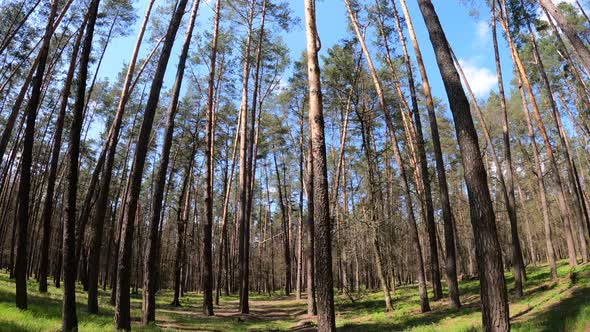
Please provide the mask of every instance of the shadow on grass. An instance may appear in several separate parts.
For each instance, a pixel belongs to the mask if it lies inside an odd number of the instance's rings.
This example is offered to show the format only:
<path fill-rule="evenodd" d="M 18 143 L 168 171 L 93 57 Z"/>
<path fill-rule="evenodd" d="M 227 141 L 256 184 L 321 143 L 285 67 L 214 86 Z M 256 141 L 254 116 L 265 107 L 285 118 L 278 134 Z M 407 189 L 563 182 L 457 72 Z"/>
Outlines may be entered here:
<path fill-rule="evenodd" d="M 28 332 L 28 330 L 12 322 L 1 321 L 0 319 L 0 331 L 5 332 L 3 331 L 10 332 Z"/>
<path fill-rule="evenodd" d="M 528 320 L 524 322 L 518 322 L 513 325 L 514 328 L 530 329 L 541 332 L 568 331 L 568 322 L 575 321 L 576 319 L 583 309 L 588 307 L 590 296 L 590 287 L 576 288 L 567 298 L 561 300 L 557 303 L 551 305 L 540 312 L 534 315 Z"/>

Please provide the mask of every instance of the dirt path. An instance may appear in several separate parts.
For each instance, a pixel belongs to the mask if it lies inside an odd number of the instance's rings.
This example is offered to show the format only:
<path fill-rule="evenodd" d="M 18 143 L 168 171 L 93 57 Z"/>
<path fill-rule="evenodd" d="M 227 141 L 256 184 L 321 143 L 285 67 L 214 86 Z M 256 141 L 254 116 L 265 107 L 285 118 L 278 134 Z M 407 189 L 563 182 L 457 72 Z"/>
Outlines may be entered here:
<path fill-rule="evenodd" d="M 222 301 L 220 305 L 215 307 L 215 317 L 205 317 L 201 311 L 201 302 L 196 300 L 199 297 L 193 297 L 191 304 L 178 308 L 170 306 L 158 307 L 157 326 L 161 328 L 182 331 L 220 331 L 224 332 L 236 330 L 253 331 L 264 331 L 269 329 L 252 327 L 252 325 L 259 326 L 271 326 L 276 323 L 286 326 L 288 331 L 316 331 L 313 317 L 307 316 L 306 304 L 305 300 L 296 301 L 294 296 L 287 297 L 283 296 L 266 300 L 256 299 L 250 299 L 250 314 L 241 315 L 238 310 L 239 305 L 238 300 Z"/>

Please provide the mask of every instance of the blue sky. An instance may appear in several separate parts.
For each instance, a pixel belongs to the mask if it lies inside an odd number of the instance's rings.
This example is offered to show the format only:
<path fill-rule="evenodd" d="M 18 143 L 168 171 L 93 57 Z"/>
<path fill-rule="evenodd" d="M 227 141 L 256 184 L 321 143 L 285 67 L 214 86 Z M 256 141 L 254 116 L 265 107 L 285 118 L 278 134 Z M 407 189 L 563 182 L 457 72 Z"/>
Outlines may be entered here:
<path fill-rule="evenodd" d="M 484 1 L 446 0 L 433 0 L 434 4 L 448 39 L 461 63 L 470 83 L 478 98 L 485 98 L 497 86 L 489 20 L 489 12 Z M 317 2 L 317 24 L 324 51 L 348 35 L 346 10 L 342 0 L 323 0 Z M 135 6 L 138 19 L 128 36 L 114 39 L 109 46 L 100 73 L 100 77 L 114 77 L 129 59 L 135 42 L 137 32 L 147 5 L 147 0 L 136 0 Z M 446 102 L 446 96 L 423 20 L 415 0 L 407 0 L 433 90 L 434 95 Z M 305 47 L 305 37 L 303 21 L 303 0 L 290 0 L 294 16 L 300 17 L 301 23 L 283 36 L 290 50 L 292 59 L 297 59 Z M 210 21 L 214 0 L 202 1 L 196 30 L 211 29 Z M 513 78 L 510 58 L 503 38 L 499 35 L 500 48 L 505 82 L 506 84 Z M 170 70 L 176 63 L 177 57 L 173 55 L 166 77 L 166 86 L 171 87 L 175 70 Z M 179 31 L 178 38 L 182 38 L 184 31 Z M 480 14 L 470 16 L 470 14 L 475 12 Z M 143 49 L 144 54 L 149 50 Z"/>

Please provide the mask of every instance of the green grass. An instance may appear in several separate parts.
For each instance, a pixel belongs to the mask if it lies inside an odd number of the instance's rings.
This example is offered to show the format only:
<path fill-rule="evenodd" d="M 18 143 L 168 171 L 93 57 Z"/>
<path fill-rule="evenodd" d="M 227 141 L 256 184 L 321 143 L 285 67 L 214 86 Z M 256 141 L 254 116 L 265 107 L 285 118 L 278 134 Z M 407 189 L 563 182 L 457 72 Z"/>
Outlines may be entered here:
<path fill-rule="evenodd" d="M 419 313 L 419 300 L 416 286 L 397 287 L 394 294 L 394 311 L 384 312 L 384 304 L 381 292 L 363 292 L 353 295 L 354 303 L 345 295 L 336 295 L 337 325 L 340 331 L 396 331 L 403 330 L 420 332 L 433 331 L 479 331 L 481 327 L 481 315 L 479 305 L 479 282 L 474 280 L 460 282 L 462 306 L 459 310 L 450 309 L 446 300 L 431 303 L 432 311 L 425 314 Z M 216 317 L 206 317 L 201 314 L 201 294 L 189 293 L 181 299 L 182 307 L 176 308 L 171 306 L 172 295 L 171 291 L 161 291 L 157 298 L 157 324 L 146 327 L 139 325 L 141 294 L 132 295 L 133 330 L 148 331 L 198 330 L 205 331 L 279 331 L 292 330 L 309 331 L 313 324 L 305 314 L 306 308 L 305 300 L 297 301 L 292 297 L 251 294 L 251 314 L 247 316 L 237 315 L 237 296 L 224 297 L 220 306 L 216 307 Z M 527 267 L 528 277 L 524 296 L 518 299 L 510 295 L 510 312 L 513 331 L 590 331 L 590 265 L 577 266 L 573 271 L 574 279 L 566 263 L 561 261 L 558 267 L 559 282 L 549 282 L 549 271 L 547 266 Z M 0 274 L 0 331 L 59 331 L 61 323 L 61 302 L 62 290 L 51 286 L 46 294 L 38 294 L 36 281 L 31 280 L 28 285 L 29 299 L 29 309 L 23 312 L 15 307 L 14 281 L 4 274 Z M 86 310 L 86 294 L 79 287 L 77 295 L 79 325 L 80 331 L 98 331 L 113 330 L 113 308 L 109 305 L 109 292 L 100 293 L 100 315 L 89 315 Z M 513 280 L 511 274 L 507 272 L 506 276 L 510 291 Z"/>

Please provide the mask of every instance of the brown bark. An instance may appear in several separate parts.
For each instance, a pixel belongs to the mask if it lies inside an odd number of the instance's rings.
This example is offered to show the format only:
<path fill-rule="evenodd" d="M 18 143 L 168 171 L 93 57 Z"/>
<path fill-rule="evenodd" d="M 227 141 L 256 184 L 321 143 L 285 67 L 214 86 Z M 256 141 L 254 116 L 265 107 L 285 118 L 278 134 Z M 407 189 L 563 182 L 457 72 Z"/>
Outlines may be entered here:
<path fill-rule="evenodd" d="M 77 330 L 77 324 L 75 294 L 75 277 L 76 269 L 75 240 L 73 231 L 76 224 L 76 212 L 78 179 L 79 175 L 79 163 L 81 132 L 84 114 L 83 114 L 86 97 L 86 84 L 95 26 L 97 18 L 100 0 L 93 0 L 90 4 L 88 12 L 88 23 L 82 47 L 80 63 L 80 69 L 78 74 L 76 96 L 73 111 L 73 115 L 70 132 L 67 176 L 68 182 L 66 198 L 66 218 L 64 224 L 63 255 L 64 277 L 64 292 L 62 318 L 62 330 L 66 331 Z"/>
<path fill-rule="evenodd" d="M 238 226 L 238 251 L 239 271 L 240 293 L 240 313 L 245 314 L 249 313 L 249 256 L 248 258 L 250 236 L 247 212 L 247 195 L 249 188 L 248 184 L 247 155 L 248 126 L 247 122 L 248 114 L 248 90 L 250 70 L 250 58 L 252 39 L 252 24 L 254 13 L 255 1 L 247 1 L 250 6 L 247 25 L 248 26 L 245 50 L 242 77 L 242 94 L 240 108 L 240 137 L 239 160 L 240 164 L 239 171 L 239 180 L 238 187 L 239 195 Z"/>
<path fill-rule="evenodd" d="M 514 199 L 513 183 L 508 185 L 503 173 L 502 166 L 497 155 L 489 130 L 475 96 L 465 75 L 459 62 L 453 52 L 451 51 L 457 69 L 461 77 L 472 102 L 473 107 L 475 110 L 493 161 L 497 171 L 497 177 L 499 180 L 502 193 L 508 212 L 511 231 L 512 261 L 514 270 L 515 290 L 515 295 L 520 298 L 523 294 L 524 273 L 525 267 L 518 232 L 518 227 Z M 507 131 L 507 118 L 504 117 L 506 114 L 504 106 L 503 111 L 503 115 L 506 133 Z M 507 168 L 507 174 L 512 171 L 510 163 Z M 509 140 L 504 143 L 508 143 L 507 149 L 510 149 Z"/>
<path fill-rule="evenodd" d="M 157 265 L 156 261 L 158 249 L 158 228 L 160 221 L 166 179 L 175 125 L 174 121 L 177 114 L 181 88 L 194 26 L 199 6 L 200 0 L 194 0 L 193 5 L 177 67 L 176 75 L 172 92 L 172 98 L 168 109 L 165 129 L 162 147 L 160 154 L 161 158 L 156 177 L 153 195 L 151 216 L 149 225 L 148 242 L 145 254 L 145 258 L 143 288 L 142 324 L 146 325 L 155 320 L 156 304 L 155 299 L 156 288 L 155 277 Z"/>
<path fill-rule="evenodd" d="M 468 194 L 471 218 L 475 240 L 477 261 L 480 279 L 480 288 L 484 331 L 506 331 L 510 330 L 508 302 L 502 263 L 502 259 L 495 222 L 495 218 L 492 202 L 487 184 L 487 175 L 481 156 L 478 139 L 471 115 L 469 103 L 462 87 L 459 75 L 454 65 L 449 45 L 431 0 L 418 0 L 420 9 L 428 30 L 448 98 L 452 114 L 454 119 L 457 138 L 460 148 Z"/>
<path fill-rule="evenodd" d="M 547 156 L 549 160 L 552 171 L 552 176 L 554 181 L 558 188 L 557 196 L 559 209 L 564 223 L 564 231 L 566 240 L 569 259 L 569 264 L 573 266 L 577 265 L 574 241 L 565 197 L 565 191 L 558 166 L 554 155 L 553 146 L 550 141 L 543 121 L 530 83 L 523 64 L 513 42 L 512 37 L 508 28 L 508 16 L 504 16 L 500 21 L 509 45 L 513 62 L 515 67 L 518 71 L 520 79 L 527 94 L 539 132 L 543 140 Z M 506 13 L 505 8 L 503 13 Z M 504 8 L 506 7 L 504 3 Z"/>
<path fill-rule="evenodd" d="M 411 18 L 407 9 L 406 2 L 400 1 L 404 15 L 405 20 L 413 47 L 422 81 L 422 88 L 426 97 L 425 101 L 427 110 L 429 115 L 429 120 L 436 166 L 437 180 L 439 187 L 445 241 L 445 269 L 451 305 L 456 308 L 460 307 L 459 289 L 457 278 L 457 264 L 455 244 L 455 236 L 452 212 L 450 205 L 446 172 L 442 152 L 435 109 L 428 78 L 422 57 L 421 51 L 414 30 Z M 392 0 L 392 5 L 395 9 L 395 3 Z M 395 10 L 394 14 L 398 12 Z"/>
<path fill-rule="evenodd" d="M 76 66 L 78 58 L 79 49 L 86 25 L 86 21 L 84 21 L 72 46 L 72 53 L 67 74 L 63 86 L 58 115 L 55 124 L 53 143 L 50 162 L 48 179 L 42 216 L 43 220 L 43 233 L 40 265 L 39 270 L 39 292 L 47 292 L 47 278 L 49 258 L 49 244 L 51 233 L 51 223 L 53 216 L 55 185 L 57 175 L 59 160 L 59 154 L 61 149 L 62 139 L 66 108 L 67 108 Z"/>
<path fill-rule="evenodd" d="M 214 134 L 214 103 L 215 73 L 216 69 L 219 27 L 221 0 L 217 0 L 215 8 L 214 27 L 210 60 L 210 69 L 208 85 L 207 102 L 205 153 L 205 163 L 206 169 L 205 180 L 206 184 L 205 199 L 206 219 L 205 217 L 203 244 L 203 262 L 204 266 L 203 275 L 203 283 L 202 287 L 203 293 L 203 313 L 208 316 L 213 315 L 213 268 L 212 245 L 213 209 L 213 192 L 214 170 L 214 145 L 215 141 Z M 221 263 L 219 267 L 221 273 Z M 222 256 L 220 249 L 220 258 Z"/>
<path fill-rule="evenodd" d="M 385 116 L 385 120 L 389 135 L 391 140 L 394 157 L 398 166 L 407 213 L 410 232 L 414 248 L 414 255 L 416 256 L 418 264 L 418 275 L 421 311 L 424 312 L 430 311 L 427 292 L 426 279 L 424 269 L 424 264 L 421 247 L 418 236 L 418 231 L 412 205 L 412 197 L 408 180 L 400 150 L 398 141 L 395 135 L 395 130 L 393 122 L 383 90 L 368 50 L 359 28 L 356 18 L 350 7 L 348 0 L 344 0 L 356 33 L 361 45 L 378 98 L 381 109 Z"/>
<path fill-rule="evenodd" d="M 590 52 L 580 37 L 571 25 L 567 21 L 556 5 L 552 0 L 537 0 L 540 6 L 556 21 L 557 25 L 566 36 L 570 42 L 576 55 L 577 55 L 581 63 L 584 67 L 587 74 L 590 70 Z"/>
<path fill-rule="evenodd" d="M 379 163 L 376 159 L 373 147 L 368 138 L 373 135 L 371 126 L 369 122 L 364 120 L 364 113 L 367 112 L 365 101 L 362 112 L 355 108 L 361 129 L 362 143 L 368 168 L 368 179 L 369 185 L 367 189 L 369 192 L 369 199 L 368 203 L 369 207 L 370 219 L 369 227 L 370 229 L 373 252 L 376 262 L 377 273 L 384 296 L 385 304 L 385 310 L 389 312 L 393 310 L 389 285 L 387 283 L 385 273 L 385 266 L 383 262 L 383 255 L 381 247 L 380 234 L 382 227 L 382 219 L 383 211 L 380 211 L 379 206 L 382 206 L 383 199 L 381 191 L 378 187 L 376 177 L 380 178 L 379 172 L 373 163 Z"/>
<path fill-rule="evenodd" d="M 273 145 L 273 158 L 275 169 L 277 181 L 277 189 L 279 197 L 279 205 L 281 213 L 282 238 L 283 246 L 283 251 L 285 266 L 285 295 L 289 297 L 291 290 L 291 258 L 289 245 L 290 237 L 290 225 L 287 220 L 287 214 L 283 197 L 283 191 L 279 169 L 276 156 L 278 152 Z"/>
<path fill-rule="evenodd" d="M 187 0 L 180 0 L 172 16 L 158 63 L 155 72 L 138 137 L 135 152 L 132 170 L 128 181 L 129 189 L 125 198 L 126 204 L 121 225 L 121 233 L 119 247 L 117 274 L 117 283 L 115 317 L 115 324 L 117 329 L 130 330 L 131 319 L 130 314 L 130 298 L 129 294 L 131 270 L 129 264 L 131 260 L 133 237 L 134 229 L 133 225 L 136 215 L 143 174 L 155 113 L 158 106 L 160 92 L 162 87 L 164 77 L 177 32 L 186 8 Z"/>
<path fill-rule="evenodd" d="M 26 273 L 28 257 L 27 250 L 27 238 L 29 218 L 29 197 L 31 185 L 31 174 L 32 158 L 37 111 L 41 100 L 41 91 L 50 45 L 51 37 L 53 33 L 52 26 L 57 10 L 58 4 L 56 0 L 50 3 L 50 11 L 48 15 L 48 19 L 43 38 L 43 42 L 38 55 L 39 60 L 34 71 L 36 75 L 32 78 L 31 85 L 31 94 L 25 112 L 25 128 L 23 140 L 23 150 L 21 154 L 20 169 L 20 180 L 18 190 L 18 209 L 15 221 L 17 241 L 16 244 L 16 257 L 14 270 L 16 281 L 16 306 L 23 310 L 27 309 L 27 296 Z M 1 151 L 0 156 L 4 156 L 4 151 Z M 27 90 L 23 85 L 23 90 Z"/>
<path fill-rule="evenodd" d="M 327 178 L 327 169 L 323 111 L 318 53 L 320 45 L 316 24 L 315 0 L 304 0 L 306 26 L 308 83 L 309 87 L 309 112 L 310 132 L 312 156 L 311 161 L 313 172 L 313 201 L 315 261 L 315 274 L 317 297 L 318 319 L 318 328 L 319 332 L 335 331 L 335 319 L 333 285 L 331 243 L 331 225 L 329 209 L 329 197 Z"/>
<path fill-rule="evenodd" d="M 577 173 L 567 140 L 566 135 L 562 128 L 560 116 L 554 97 L 552 88 L 546 73 L 544 65 L 539 52 L 535 36 L 529 21 L 527 20 L 528 29 L 534 56 L 538 69 L 539 74 L 544 87 L 547 92 L 547 97 L 551 111 L 552 118 L 557 129 L 558 135 L 564 154 L 566 161 L 566 167 L 569 184 L 572 190 L 571 199 L 573 207 L 575 219 L 578 230 L 580 249 L 582 255 L 583 263 L 587 263 L 589 258 L 586 237 L 586 233 L 584 225 L 585 219 L 582 210 L 582 205 L 583 198 L 581 188 L 576 180 L 578 177 Z"/>

